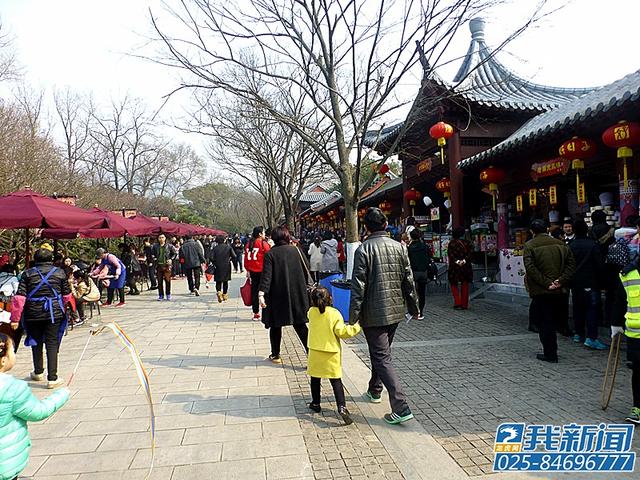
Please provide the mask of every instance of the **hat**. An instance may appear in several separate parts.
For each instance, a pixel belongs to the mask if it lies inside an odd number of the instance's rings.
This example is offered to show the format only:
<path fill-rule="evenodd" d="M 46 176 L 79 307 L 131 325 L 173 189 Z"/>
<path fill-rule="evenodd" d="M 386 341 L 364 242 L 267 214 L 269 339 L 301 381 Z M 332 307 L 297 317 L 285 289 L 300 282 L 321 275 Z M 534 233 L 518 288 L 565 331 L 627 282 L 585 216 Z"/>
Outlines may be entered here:
<path fill-rule="evenodd" d="M 46 243 L 41 244 L 40 248 L 43 249 L 48 250 L 52 252 L 54 251 L 54 249 L 49 243 L 45 242 Z"/>
<path fill-rule="evenodd" d="M 102 248 L 98 248 L 97 250 L 96 248 L 96 259 L 102 258 L 102 257 L 106 252 L 106 250 Z"/>

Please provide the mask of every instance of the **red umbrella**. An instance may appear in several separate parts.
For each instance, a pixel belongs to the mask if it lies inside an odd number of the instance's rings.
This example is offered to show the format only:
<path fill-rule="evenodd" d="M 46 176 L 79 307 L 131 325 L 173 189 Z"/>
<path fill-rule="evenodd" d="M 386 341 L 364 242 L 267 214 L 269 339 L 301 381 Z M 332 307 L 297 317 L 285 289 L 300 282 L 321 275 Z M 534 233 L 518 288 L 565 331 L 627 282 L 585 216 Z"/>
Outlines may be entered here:
<path fill-rule="evenodd" d="M 118 214 L 97 208 L 90 209 L 90 211 L 104 216 L 109 221 L 109 228 L 97 229 L 44 229 L 41 235 L 46 238 L 59 239 L 88 238 L 114 238 L 126 235 L 135 236 L 141 236 L 150 235 L 159 230 L 153 224 L 142 221 L 136 221 L 130 218 L 126 218 Z"/>
<path fill-rule="evenodd" d="M 108 226 L 104 216 L 67 204 L 29 190 L 23 190 L 0 196 L 0 210 L 2 214 L 0 218 L 0 228 L 11 229 L 34 228 L 99 228 Z"/>

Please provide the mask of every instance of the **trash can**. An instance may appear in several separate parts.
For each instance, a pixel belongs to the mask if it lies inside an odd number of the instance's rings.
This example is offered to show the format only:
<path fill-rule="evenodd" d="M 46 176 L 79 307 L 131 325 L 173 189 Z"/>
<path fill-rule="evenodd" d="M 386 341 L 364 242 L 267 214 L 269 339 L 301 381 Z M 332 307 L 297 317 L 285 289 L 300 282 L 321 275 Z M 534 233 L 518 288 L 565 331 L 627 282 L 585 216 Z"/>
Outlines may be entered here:
<path fill-rule="evenodd" d="M 322 286 L 326 288 L 331 292 L 332 288 L 331 283 L 332 280 L 336 280 L 342 278 L 343 276 L 342 272 L 320 271 L 318 274 L 319 281 L 318 283 Z"/>
<path fill-rule="evenodd" d="M 331 281 L 331 291 L 333 299 L 333 305 L 341 314 L 347 324 L 349 320 L 350 292 L 350 281 L 341 279 Z"/>

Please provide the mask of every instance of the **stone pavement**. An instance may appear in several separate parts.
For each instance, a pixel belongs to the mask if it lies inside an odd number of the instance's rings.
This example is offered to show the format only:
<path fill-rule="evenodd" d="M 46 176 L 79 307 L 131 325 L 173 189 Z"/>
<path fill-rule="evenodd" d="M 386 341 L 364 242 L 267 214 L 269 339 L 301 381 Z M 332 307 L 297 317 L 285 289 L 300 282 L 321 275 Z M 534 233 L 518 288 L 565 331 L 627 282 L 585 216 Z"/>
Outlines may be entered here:
<path fill-rule="evenodd" d="M 527 334 L 522 312 L 476 300 L 469 312 L 455 312 L 448 307 L 448 298 L 431 296 L 425 323 L 402 324 L 397 335 L 395 358 L 417 420 L 400 426 L 388 426 L 380 419 L 389 409 L 386 395 L 380 405 L 369 404 L 362 398 L 369 376 L 367 352 L 361 335 L 344 348 L 344 382 L 355 423 L 347 428 L 338 420 L 329 383 L 323 382 L 323 413 L 317 414 L 308 411 L 309 392 L 304 351 L 291 328 L 283 336 L 283 366 L 264 361 L 269 352 L 267 331 L 236 298 L 223 305 L 214 303 L 212 290 L 203 290 L 203 297 L 187 297 L 185 281 L 174 281 L 174 302 L 156 302 L 152 292 L 128 299 L 127 307 L 104 309 L 101 321 L 117 320 L 136 344 L 150 375 L 157 418 L 156 462 L 151 479 L 399 479 L 534 478 L 559 478 L 559 475 L 488 474 L 493 433 L 500 421 L 555 422 L 615 421 L 627 412 L 629 374 L 624 368 L 619 372 L 618 387 L 609 411 L 603 413 L 597 406 L 604 356 L 561 340 L 559 365 L 541 365 L 532 357 L 538 349 L 536 335 Z M 91 479 L 145 479 L 150 456 L 148 408 L 127 353 L 108 330 L 92 340 L 72 387 L 72 400 L 48 421 L 30 425 L 33 447 L 30 463 L 22 478 L 70 480 Z M 60 373 L 69 376 L 87 339 L 89 328 L 83 325 L 64 338 L 60 358 Z M 27 377 L 31 365 L 29 351 L 21 346 L 14 374 L 19 378 Z M 236 277 L 229 292 L 236 296 L 242 280 Z M 31 383 L 38 397 L 49 393 L 39 384 Z M 597 478 L 627 478 L 619 474 Z"/>

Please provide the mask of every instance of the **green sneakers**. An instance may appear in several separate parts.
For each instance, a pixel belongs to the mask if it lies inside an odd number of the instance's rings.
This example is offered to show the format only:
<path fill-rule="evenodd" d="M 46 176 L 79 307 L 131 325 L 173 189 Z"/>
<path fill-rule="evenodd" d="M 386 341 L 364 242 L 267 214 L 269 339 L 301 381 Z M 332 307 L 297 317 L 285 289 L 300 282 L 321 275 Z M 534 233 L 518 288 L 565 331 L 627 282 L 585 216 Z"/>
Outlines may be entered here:
<path fill-rule="evenodd" d="M 369 400 L 372 403 L 381 403 L 381 395 L 379 394 L 375 394 L 369 391 L 367 391 L 365 395 Z"/>
<path fill-rule="evenodd" d="M 415 418 L 408 407 L 402 412 L 398 414 L 394 412 L 384 415 L 384 420 L 389 424 L 398 424 L 403 423 L 409 420 Z"/>
<path fill-rule="evenodd" d="M 628 422 L 633 423 L 636 425 L 640 425 L 640 408 L 636 407 L 635 407 L 631 409 L 631 414 L 624 419 Z"/>

